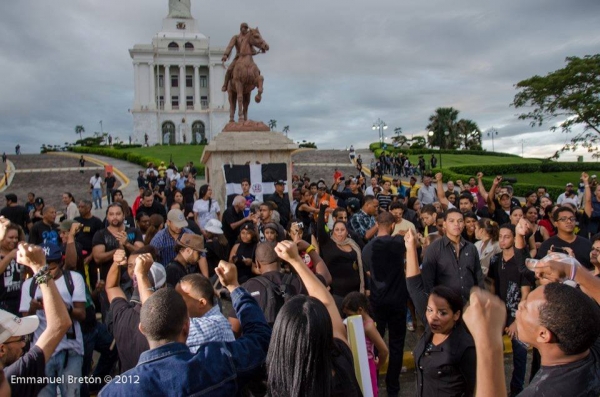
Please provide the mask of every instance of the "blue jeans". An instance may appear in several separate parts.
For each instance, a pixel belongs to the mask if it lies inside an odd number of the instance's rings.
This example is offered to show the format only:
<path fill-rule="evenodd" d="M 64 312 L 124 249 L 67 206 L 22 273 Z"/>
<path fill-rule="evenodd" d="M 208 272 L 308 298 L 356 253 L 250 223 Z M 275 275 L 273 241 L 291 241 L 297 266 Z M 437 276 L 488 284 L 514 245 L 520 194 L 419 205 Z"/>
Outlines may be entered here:
<path fill-rule="evenodd" d="M 80 394 L 80 383 L 70 383 L 68 380 L 68 375 L 72 375 L 78 377 L 82 376 L 83 355 L 79 354 L 72 350 L 64 350 L 54 354 L 46 364 L 46 377 L 59 377 L 64 375 L 64 379 L 63 383 L 57 384 L 49 384 L 41 390 L 38 396 L 45 397 L 57 396 L 57 385 L 60 389 L 61 397 L 78 397 Z"/>
<path fill-rule="evenodd" d="M 527 349 L 523 344 L 513 338 L 511 341 L 512 345 L 513 355 L 513 371 L 510 384 L 510 395 L 515 396 L 519 394 L 523 390 L 526 372 L 527 356 Z"/>
<path fill-rule="evenodd" d="M 92 196 L 95 209 L 102 208 L 102 189 L 93 188 L 95 189 L 92 190 Z"/>

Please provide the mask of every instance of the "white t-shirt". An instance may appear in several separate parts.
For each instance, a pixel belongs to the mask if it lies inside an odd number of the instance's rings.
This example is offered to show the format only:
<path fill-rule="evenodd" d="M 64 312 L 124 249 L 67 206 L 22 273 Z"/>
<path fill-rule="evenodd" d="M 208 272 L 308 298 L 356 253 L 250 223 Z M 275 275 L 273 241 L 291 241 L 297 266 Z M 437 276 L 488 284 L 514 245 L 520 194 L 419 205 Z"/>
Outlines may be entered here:
<path fill-rule="evenodd" d="M 205 228 L 207 222 L 212 219 L 218 219 L 217 213 L 220 213 L 220 209 L 219 205 L 217 201 L 213 199 L 209 210 L 209 200 L 200 199 L 195 201 L 193 207 L 193 211 L 197 216 L 197 222 L 202 230 Z"/>
<path fill-rule="evenodd" d="M 101 189 L 102 187 L 102 178 L 100 177 L 96 178 L 94 175 L 90 180 L 90 184 L 92 185 L 94 189 Z"/>
<path fill-rule="evenodd" d="M 55 281 L 58 290 L 63 300 L 69 307 L 73 307 L 73 302 L 86 302 L 85 287 L 83 277 L 77 272 L 71 271 L 70 274 L 72 278 L 74 287 L 72 298 L 66 285 L 64 275 Z M 74 339 L 68 339 L 66 334 L 63 338 L 53 354 L 65 350 L 72 350 L 79 354 L 84 355 L 82 331 L 78 321 L 73 320 L 76 338 Z M 23 284 L 21 290 L 21 299 L 19 311 L 28 313 L 31 301 L 30 290 L 30 286 L 33 279 L 29 277 Z M 40 320 L 39 327 L 35 330 L 34 335 L 33 344 L 35 344 L 40 336 L 46 328 L 47 322 L 44 310 L 38 310 L 36 313 Z M 42 292 L 38 286 L 35 293 L 35 300 L 42 298 Z"/>

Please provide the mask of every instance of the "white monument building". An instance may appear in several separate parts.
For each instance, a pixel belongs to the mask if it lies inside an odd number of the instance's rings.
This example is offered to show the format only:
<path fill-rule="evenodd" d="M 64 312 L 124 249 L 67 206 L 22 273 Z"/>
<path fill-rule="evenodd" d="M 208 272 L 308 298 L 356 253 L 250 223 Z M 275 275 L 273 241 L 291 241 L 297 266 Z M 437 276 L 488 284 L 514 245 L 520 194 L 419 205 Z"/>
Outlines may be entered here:
<path fill-rule="evenodd" d="M 226 93 L 221 92 L 226 69 L 221 60 L 225 48 L 211 48 L 209 39 L 199 31 L 196 20 L 192 16 L 190 10 L 190 0 L 169 0 L 169 14 L 163 21 L 162 30 L 155 35 L 151 44 L 137 44 L 129 51 L 134 65 L 134 101 L 131 110 L 133 117 L 133 141 L 142 144 L 146 142 L 150 145 L 156 144 L 199 143 L 204 140 L 209 141 L 220 132 L 229 120 L 229 106 Z"/>

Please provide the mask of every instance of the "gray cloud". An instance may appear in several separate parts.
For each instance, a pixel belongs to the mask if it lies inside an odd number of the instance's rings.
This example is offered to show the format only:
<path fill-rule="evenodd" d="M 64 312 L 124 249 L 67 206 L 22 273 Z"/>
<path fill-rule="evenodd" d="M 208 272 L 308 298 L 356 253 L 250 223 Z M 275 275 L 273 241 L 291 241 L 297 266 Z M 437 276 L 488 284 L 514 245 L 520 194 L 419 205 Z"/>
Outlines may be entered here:
<path fill-rule="evenodd" d="M 277 119 L 279 129 L 289 124 L 292 139 L 315 141 L 321 148 L 342 148 L 351 144 L 364 146 L 378 138 L 370 125 L 380 117 L 390 126 L 385 135 L 391 136 L 395 127 L 401 126 L 407 136 L 424 134 L 429 115 L 439 106 L 453 106 L 461 111 L 460 117 L 474 119 L 484 131 L 494 127 L 500 132 L 494 148 L 520 154 L 522 139 L 526 155 L 548 156 L 570 136 L 542 128 L 531 128 L 527 122 L 516 119 L 517 110 L 509 106 L 515 94 L 514 83 L 536 74 L 543 75 L 564 65 L 564 57 L 596 53 L 600 40 L 597 18 L 600 3 L 593 0 L 532 0 L 525 2 L 380 1 L 371 3 L 339 0 L 280 3 L 258 0 L 254 2 L 193 2 L 192 11 L 202 31 L 211 38 L 211 46 L 225 46 L 242 21 L 259 26 L 272 51 L 256 59 L 266 79 L 263 102 L 250 108 L 252 119 Z M 83 124 L 90 135 L 99 130 L 102 119 L 104 129 L 125 140 L 133 126 L 129 112 L 133 97 L 133 70 L 127 49 L 138 43 L 150 43 L 168 10 L 168 0 L 92 1 L 68 1 L 38 2 L 23 0 L 4 4 L 0 16 L 0 86 L 5 94 L 0 97 L 0 146 L 10 152 L 17 142 L 28 152 L 36 152 L 42 143 L 61 143 L 75 140 L 74 125 Z M 491 141 L 485 136 L 484 147 L 491 149 Z"/>

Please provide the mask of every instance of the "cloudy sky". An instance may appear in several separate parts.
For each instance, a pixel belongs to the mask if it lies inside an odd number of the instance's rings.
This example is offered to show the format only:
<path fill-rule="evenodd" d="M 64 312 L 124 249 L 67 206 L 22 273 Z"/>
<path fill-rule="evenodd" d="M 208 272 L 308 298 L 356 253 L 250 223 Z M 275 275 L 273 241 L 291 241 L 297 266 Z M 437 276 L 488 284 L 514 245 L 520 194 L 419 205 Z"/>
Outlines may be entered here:
<path fill-rule="evenodd" d="M 250 107 L 252 120 L 277 119 L 278 129 L 289 124 L 291 139 L 314 141 L 322 148 L 364 147 L 379 137 L 370 127 L 379 118 L 387 122 L 389 136 L 397 126 L 408 136 L 425 134 L 428 117 L 438 107 L 452 106 L 461 111 L 459 117 L 473 119 L 485 131 L 494 127 L 500 132 L 495 141 L 495 149 L 530 156 L 548 156 L 570 139 L 570 135 L 530 127 L 528 122 L 516 119 L 517 111 L 509 106 L 515 94 L 514 83 L 536 74 L 542 75 L 564 66 L 565 57 L 597 53 L 600 43 L 600 3 L 596 0 L 515 0 L 501 1 L 381 0 L 372 2 L 347 0 L 308 0 L 289 2 L 260 0 L 248 1 L 192 0 L 192 12 L 204 34 L 211 37 L 211 47 L 225 46 L 243 21 L 258 27 L 272 50 L 256 59 L 266 80 L 262 104 Z M 100 130 L 100 119 L 105 130 L 126 140 L 133 126 L 129 111 L 133 98 L 133 69 L 128 51 L 136 43 L 150 43 L 168 12 L 168 0 L 41 0 L 1 1 L 0 20 L 0 149 L 11 153 L 18 142 L 26 152 L 37 152 L 42 143 L 60 144 L 76 140 L 74 125 L 83 124 L 88 135 Z M 492 140 L 484 135 L 484 148 L 491 150 Z M 564 155 L 562 159 L 573 159 L 575 155 Z"/>

